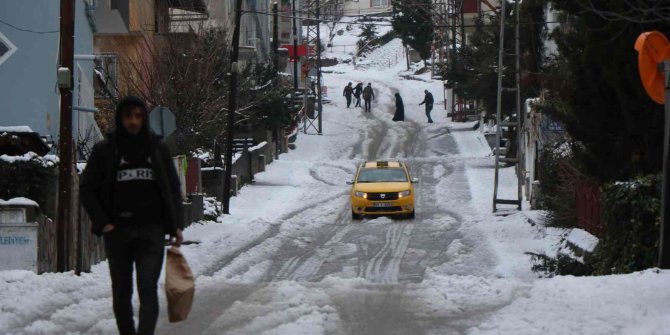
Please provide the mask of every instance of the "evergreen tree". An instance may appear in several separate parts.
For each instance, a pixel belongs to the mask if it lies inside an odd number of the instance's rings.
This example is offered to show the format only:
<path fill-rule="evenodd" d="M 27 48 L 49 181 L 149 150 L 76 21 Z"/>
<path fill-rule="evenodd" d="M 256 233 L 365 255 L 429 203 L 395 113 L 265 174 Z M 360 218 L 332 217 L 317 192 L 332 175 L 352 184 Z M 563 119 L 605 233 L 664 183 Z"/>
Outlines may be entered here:
<path fill-rule="evenodd" d="M 372 24 L 365 24 L 361 25 L 361 32 L 358 36 L 367 41 L 375 38 L 377 34 L 377 29 L 376 25 Z"/>
<path fill-rule="evenodd" d="M 452 50 L 454 56 L 448 68 L 442 69 L 442 76 L 447 79 L 449 87 L 454 89 L 458 96 L 466 100 L 474 100 L 482 102 L 487 113 L 492 114 L 496 112 L 497 96 L 497 81 L 500 22 L 500 14 L 479 16 L 475 21 L 475 31 L 468 36 L 467 45 L 461 46 L 456 50 Z M 539 96 L 541 90 L 543 66 L 543 38 L 546 34 L 544 26 L 544 8 L 547 0 L 524 0 L 520 6 L 520 20 L 522 25 L 520 31 L 521 71 L 522 99 Z M 514 32 L 515 28 L 513 10 L 515 6 L 507 5 L 505 15 L 505 54 L 512 55 L 515 49 Z M 506 56 L 504 62 L 503 87 L 515 87 L 515 74 L 514 57 Z M 503 116 L 509 116 L 516 107 L 514 92 L 503 91 L 502 108 Z"/>
<path fill-rule="evenodd" d="M 392 4 L 392 24 L 395 31 L 400 37 L 405 45 L 409 45 L 418 52 L 420 56 L 424 61 L 430 58 L 434 32 L 434 25 L 432 18 L 433 5 L 431 0 L 394 0 Z"/>
<path fill-rule="evenodd" d="M 670 30 L 670 21 L 646 23 L 642 19 L 637 22 L 632 18 L 615 20 L 608 19 L 596 11 L 586 9 L 578 3 L 555 1 L 555 7 L 565 13 L 567 19 L 562 28 L 553 32 L 560 54 L 554 65 L 554 72 L 558 82 L 555 98 L 549 112 L 564 123 L 571 136 L 582 144 L 584 148 L 578 157 L 590 175 L 604 181 L 626 179 L 638 174 L 656 173 L 661 170 L 662 162 L 663 124 L 664 115 L 662 106 L 655 103 L 648 97 L 641 84 L 638 69 L 637 54 L 632 47 L 640 33 L 651 30 L 658 30 L 667 34 Z M 657 0 L 640 0 L 634 4 L 625 0 L 592 0 L 594 8 L 606 8 L 612 13 L 619 13 L 621 17 L 633 13 L 637 7 L 654 6 Z"/>

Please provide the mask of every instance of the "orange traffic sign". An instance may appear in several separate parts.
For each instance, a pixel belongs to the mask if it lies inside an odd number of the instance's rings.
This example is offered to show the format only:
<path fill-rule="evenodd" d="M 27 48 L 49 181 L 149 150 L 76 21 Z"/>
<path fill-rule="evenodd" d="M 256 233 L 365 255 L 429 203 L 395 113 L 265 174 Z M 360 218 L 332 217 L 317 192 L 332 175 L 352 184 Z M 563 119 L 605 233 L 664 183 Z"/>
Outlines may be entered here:
<path fill-rule="evenodd" d="M 657 31 L 643 32 L 636 41 L 634 47 L 638 52 L 638 63 L 640 76 L 644 87 L 648 95 L 656 102 L 663 105 L 665 101 L 665 95 L 664 74 L 658 66 L 668 59 L 670 62 L 670 43 L 663 33 Z"/>

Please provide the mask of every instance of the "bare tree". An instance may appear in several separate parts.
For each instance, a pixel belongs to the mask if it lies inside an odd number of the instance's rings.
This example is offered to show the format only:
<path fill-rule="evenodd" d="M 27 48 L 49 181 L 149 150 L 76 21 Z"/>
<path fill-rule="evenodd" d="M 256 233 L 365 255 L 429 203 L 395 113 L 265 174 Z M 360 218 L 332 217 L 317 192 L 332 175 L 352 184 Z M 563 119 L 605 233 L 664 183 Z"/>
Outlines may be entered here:
<path fill-rule="evenodd" d="M 670 23 L 670 2 L 658 0 L 623 0 L 623 4 L 626 10 L 617 12 L 606 8 L 607 6 L 597 4 L 592 0 L 577 0 L 576 3 L 585 10 L 593 12 L 600 16 L 603 19 L 607 21 L 623 21 L 642 24 L 663 23 Z"/>
<path fill-rule="evenodd" d="M 109 104 L 103 107 L 109 115 L 114 108 L 118 97 L 129 94 L 137 95 L 144 99 L 151 108 L 158 106 L 168 107 L 175 115 L 177 122 L 177 128 L 171 139 L 179 153 L 188 153 L 200 148 L 210 148 L 215 141 L 221 142 L 225 136 L 226 125 L 228 84 L 227 80 L 230 67 L 230 41 L 227 30 L 220 28 L 201 28 L 187 32 L 147 36 L 121 59 L 119 76 L 124 79 L 118 82 L 112 81 L 104 86 Z M 281 113 L 287 112 L 282 106 L 285 89 L 271 84 L 274 73 L 269 67 L 248 62 L 246 68 L 242 69 L 244 74 L 239 84 L 239 106 L 236 124 L 267 122 L 276 117 L 277 111 Z"/>

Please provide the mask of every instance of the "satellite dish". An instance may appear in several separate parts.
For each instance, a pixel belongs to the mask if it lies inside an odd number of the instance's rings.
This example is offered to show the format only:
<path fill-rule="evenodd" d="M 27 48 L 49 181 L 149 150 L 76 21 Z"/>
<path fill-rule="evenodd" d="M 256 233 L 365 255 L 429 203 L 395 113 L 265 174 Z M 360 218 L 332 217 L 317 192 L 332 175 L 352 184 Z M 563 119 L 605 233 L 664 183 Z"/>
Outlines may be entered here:
<path fill-rule="evenodd" d="M 659 69 L 659 65 L 670 57 L 670 43 L 664 34 L 657 31 L 643 32 L 636 41 L 634 47 L 638 52 L 639 71 L 642 83 L 648 95 L 656 102 L 663 105 L 665 101 L 665 96 L 664 73 Z"/>

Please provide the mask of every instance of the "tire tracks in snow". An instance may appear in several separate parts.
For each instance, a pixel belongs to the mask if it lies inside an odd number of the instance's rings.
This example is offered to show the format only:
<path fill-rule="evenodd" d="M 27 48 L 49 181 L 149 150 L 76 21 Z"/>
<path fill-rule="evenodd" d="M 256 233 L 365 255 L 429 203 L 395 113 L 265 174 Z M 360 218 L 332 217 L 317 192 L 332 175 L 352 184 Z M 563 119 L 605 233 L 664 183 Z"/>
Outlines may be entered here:
<path fill-rule="evenodd" d="M 364 270 L 364 277 L 374 282 L 386 284 L 396 283 L 398 280 L 398 276 L 400 268 L 400 264 L 405 253 L 414 228 L 414 224 L 393 224 L 387 229 L 386 234 L 385 244 L 375 256 L 371 258 Z"/>
<path fill-rule="evenodd" d="M 348 192 L 341 192 L 321 199 L 317 201 L 313 201 L 305 205 L 282 216 L 278 220 L 279 224 L 270 225 L 270 227 L 258 237 L 230 254 L 220 259 L 213 264 L 207 267 L 200 275 L 205 276 L 212 276 L 219 272 L 230 265 L 242 255 L 250 253 L 253 249 L 263 245 L 263 244 L 280 234 L 281 230 L 282 222 L 294 219 L 296 217 L 306 211 L 314 208 L 322 203 L 332 201 L 347 194 Z"/>

